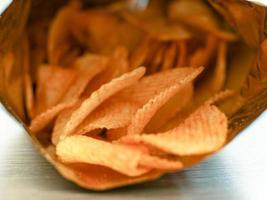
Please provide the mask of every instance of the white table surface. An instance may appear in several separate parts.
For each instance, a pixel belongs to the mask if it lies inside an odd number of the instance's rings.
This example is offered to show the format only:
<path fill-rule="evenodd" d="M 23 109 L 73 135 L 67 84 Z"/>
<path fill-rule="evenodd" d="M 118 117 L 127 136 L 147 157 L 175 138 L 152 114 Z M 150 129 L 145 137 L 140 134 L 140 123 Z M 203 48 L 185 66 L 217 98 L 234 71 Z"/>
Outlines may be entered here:
<path fill-rule="evenodd" d="M 92 192 L 84 190 L 62 178 L 45 159 L 43 159 L 32 145 L 28 137 L 25 132 L 0 106 L 0 200 L 83 200 L 87 199 L 98 200 L 117 200 L 128 199 L 126 200 L 163 199 L 170 200 L 174 199 L 185 200 L 200 200 L 204 199 L 223 200 L 263 200 L 267 199 L 267 113 L 265 113 L 252 125 L 244 131 L 232 142 L 221 151 L 209 159 L 194 167 L 181 172 L 166 176 L 156 181 L 102 193 Z"/>

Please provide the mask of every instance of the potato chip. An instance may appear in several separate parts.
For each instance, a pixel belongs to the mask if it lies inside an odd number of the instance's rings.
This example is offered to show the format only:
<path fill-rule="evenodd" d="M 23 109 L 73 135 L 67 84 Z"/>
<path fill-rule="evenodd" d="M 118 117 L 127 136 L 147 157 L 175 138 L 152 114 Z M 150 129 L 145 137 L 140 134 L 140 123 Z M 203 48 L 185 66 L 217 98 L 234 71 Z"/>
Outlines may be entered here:
<path fill-rule="evenodd" d="M 156 73 L 152 75 L 146 76 L 139 81 L 139 82 L 132 86 L 122 92 L 121 92 L 123 96 L 130 98 L 134 101 L 135 101 L 141 105 L 145 104 L 147 101 L 156 95 L 160 92 L 169 87 L 175 82 L 177 83 L 177 82 L 181 81 L 188 76 L 195 73 L 202 71 L 202 68 L 194 68 L 186 67 L 184 68 L 179 68 L 163 71 L 165 72 Z"/>
<path fill-rule="evenodd" d="M 37 82 L 36 103 L 36 114 L 39 114 L 45 111 L 45 110 L 54 106 L 58 103 L 69 88 L 75 79 L 77 74 L 74 70 L 70 69 L 62 68 L 62 67 L 46 65 L 43 65 L 39 67 L 38 79 Z"/>
<path fill-rule="evenodd" d="M 139 162 L 141 157 L 141 152 L 131 150 L 122 146 L 113 144 L 88 137 L 84 136 L 70 136 L 59 142 L 56 148 L 57 154 L 63 162 L 73 163 L 78 162 L 100 165 L 105 166 L 129 176 L 139 176 L 151 170 L 147 168 L 138 167 Z"/>
<path fill-rule="evenodd" d="M 98 89 L 104 84 L 105 84 L 115 78 L 129 71 L 128 54 L 128 50 L 123 47 L 120 46 L 115 49 L 113 54 L 108 57 L 107 65 L 105 70 L 102 73 L 97 75 L 90 83 L 86 89 L 83 96 L 87 97 L 94 91 Z"/>
<path fill-rule="evenodd" d="M 237 39 L 237 36 L 233 33 L 229 31 L 223 30 L 220 26 L 219 21 L 216 15 L 207 5 L 204 1 L 181 0 L 179 1 L 173 1 L 173 2 L 169 4 L 168 12 L 168 16 L 173 20 L 177 20 L 190 26 L 205 31 L 210 32 L 216 35 L 222 39 L 232 41 Z"/>
<path fill-rule="evenodd" d="M 116 129 L 125 127 L 130 123 L 131 119 L 134 115 L 138 108 L 137 104 L 126 99 L 118 98 L 113 98 L 115 99 L 111 99 L 107 102 L 102 105 L 93 112 L 82 122 L 77 131 L 75 131 L 75 134 L 84 134 L 89 132 L 95 129 L 105 128 L 109 130 L 112 129 Z"/>
<path fill-rule="evenodd" d="M 155 55 L 150 64 L 149 63 L 149 67 L 148 71 L 150 74 L 154 73 L 159 70 L 161 65 L 163 61 L 164 55 L 165 49 L 166 51 L 167 45 L 164 43 L 160 45 L 157 49 L 155 53 Z"/>
<path fill-rule="evenodd" d="M 163 17 L 158 15 L 154 16 L 146 13 L 129 13 L 125 12 L 124 14 L 124 18 L 129 22 L 145 31 L 147 33 L 152 37 L 157 39 L 161 41 L 182 40 L 183 40 L 187 39 L 191 37 L 191 35 L 181 24 L 173 23 L 166 21 Z"/>
<path fill-rule="evenodd" d="M 112 169 L 128 176 L 139 176 L 148 172 L 151 171 L 151 167 L 159 169 L 165 169 L 169 170 L 180 169 L 184 165 L 179 161 L 172 161 L 165 159 L 144 154 L 137 148 L 128 148 L 124 145 L 114 144 L 84 136 L 71 136 L 66 138 L 59 143 L 56 148 L 56 152 L 62 161 L 68 163 L 73 163 L 77 162 L 100 165 L 103 166 L 108 167 Z"/>
<path fill-rule="evenodd" d="M 148 55 L 150 48 L 150 44 L 151 46 L 152 39 L 148 37 L 145 37 L 141 43 L 141 44 L 138 45 L 132 53 L 130 57 L 130 65 L 131 69 L 137 68 L 138 67 L 144 64 L 145 61 Z"/>
<path fill-rule="evenodd" d="M 217 44 L 217 39 L 214 35 L 210 34 L 207 37 L 205 47 L 197 49 L 191 56 L 189 60 L 189 66 L 196 67 L 202 66 L 206 67 L 208 64 L 210 60 L 212 55 L 213 55 L 214 49 L 216 48 Z"/>
<path fill-rule="evenodd" d="M 64 96 L 62 100 L 62 102 L 67 102 L 72 100 L 81 96 L 89 82 L 97 75 L 103 71 L 107 66 L 107 60 L 105 57 L 101 56 L 88 54 L 76 60 L 75 65 L 75 69 L 77 69 L 77 73 L 79 74 L 79 78 L 77 78 L 68 90 Z"/>
<path fill-rule="evenodd" d="M 177 47 L 178 51 L 177 59 L 175 67 L 181 67 L 185 65 L 186 58 L 187 54 L 187 50 L 186 41 L 178 41 L 180 42 L 176 42 Z"/>
<path fill-rule="evenodd" d="M 73 31 L 75 30 L 79 30 L 79 24 L 81 17 L 79 13 L 79 5 L 76 3 L 72 2 L 72 3 L 64 7 L 59 11 L 54 19 L 51 24 L 48 35 L 48 60 L 50 64 L 55 65 L 60 65 L 65 63 L 66 64 L 64 61 L 65 58 L 68 58 L 70 52 L 76 52 L 74 56 L 72 55 L 74 58 L 79 56 L 79 53 L 72 48 L 70 41 L 74 42 L 73 41 L 74 39 L 73 35 L 74 35 Z M 67 64 L 71 63 L 72 59 L 69 63 Z"/>
<path fill-rule="evenodd" d="M 81 19 L 82 26 L 82 30 L 84 30 L 84 34 L 80 30 L 80 35 L 84 38 L 82 43 L 86 43 L 89 49 L 94 51 L 94 52 L 107 55 L 113 52 L 116 47 L 121 46 L 125 46 L 130 53 L 139 43 L 143 36 L 143 32 L 139 29 L 129 23 L 120 16 L 119 13 L 114 12 L 110 12 L 105 9 L 98 9 L 92 10 L 86 10 L 81 14 L 83 19 Z"/>
<path fill-rule="evenodd" d="M 132 117 L 131 123 L 128 128 L 127 133 L 128 135 L 141 134 L 143 130 L 147 124 L 158 110 L 160 108 L 172 97 L 179 91 L 187 84 L 191 82 L 201 73 L 202 69 L 203 68 L 198 68 L 190 74 L 189 74 L 180 80 L 177 80 L 177 82 L 173 82 L 172 85 L 162 91 L 147 102 L 142 108 L 138 109 L 138 110 L 133 118 Z"/>
<path fill-rule="evenodd" d="M 227 135 L 227 119 L 225 115 L 214 106 L 208 104 L 204 104 L 192 114 L 181 124 L 178 127 L 163 133 L 153 134 L 131 135 L 126 136 L 119 141 L 128 142 L 134 142 L 136 143 L 141 142 L 158 148 L 165 152 L 176 155 L 185 156 L 199 154 L 204 154 L 213 152 L 218 150 L 225 143 Z"/>
<path fill-rule="evenodd" d="M 175 66 L 175 61 L 177 52 L 176 45 L 175 43 L 171 43 L 165 52 L 163 62 L 161 69 L 162 70 L 164 70 L 172 68 Z"/>
<path fill-rule="evenodd" d="M 90 97 L 83 101 L 81 105 L 78 109 L 74 111 L 69 120 L 61 136 L 61 138 L 63 138 L 68 135 L 71 134 L 78 125 L 97 107 L 108 98 L 123 89 L 133 84 L 144 75 L 145 71 L 145 68 L 141 67 L 131 72 L 125 74 L 119 77 L 114 79 L 110 82 L 102 86 L 96 91 L 92 93 Z"/>
<path fill-rule="evenodd" d="M 153 132 L 160 129 L 162 126 L 172 118 L 188 104 L 192 99 L 194 90 L 193 89 L 193 85 L 194 84 L 190 83 L 186 85 L 176 94 L 164 105 L 158 110 L 147 125 L 145 129 L 145 132 Z"/>
<path fill-rule="evenodd" d="M 59 104 L 49 109 L 33 118 L 29 127 L 29 128 L 31 131 L 31 132 L 35 133 L 46 127 L 62 110 L 72 107 L 78 101 L 76 100 L 71 101 L 73 102 L 63 103 Z"/>
<path fill-rule="evenodd" d="M 194 102 L 196 106 L 200 105 L 210 97 L 214 95 L 218 92 L 223 88 L 225 83 L 226 69 L 226 49 L 227 51 L 225 42 L 220 42 L 218 46 L 217 57 L 215 65 L 215 68 L 210 71 L 207 77 L 204 79 L 202 81 L 198 86 L 195 93 L 196 97 L 194 98 Z"/>
<path fill-rule="evenodd" d="M 25 100 L 26 108 L 28 116 L 32 119 L 35 115 L 34 99 L 32 85 L 32 80 L 29 73 L 25 73 L 24 75 L 24 79 L 25 95 Z"/>

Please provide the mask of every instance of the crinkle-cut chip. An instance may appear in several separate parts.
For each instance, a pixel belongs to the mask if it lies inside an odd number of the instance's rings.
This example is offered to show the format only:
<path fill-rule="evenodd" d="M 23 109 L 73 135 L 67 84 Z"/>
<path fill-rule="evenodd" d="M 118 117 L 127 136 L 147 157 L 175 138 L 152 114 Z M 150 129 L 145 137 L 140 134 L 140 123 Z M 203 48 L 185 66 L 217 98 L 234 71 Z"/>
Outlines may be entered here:
<path fill-rule="evenodd" d="M 137 104 L 126 99 L 116 98 L 114 98 L 104 103 L 92 112 L 80 125 L 75 132 L 75 134 L 84 134 L 96 129 L 105 128 L 109 130 L 112 129 L 116 129 L 125 127 L 130 123 L 131 119 L 134 115 L 138 108 L 138 104 Z"/>
<path fill-rule="evenodd" d="M 56 148 L 56 153 L 63 162 L 70 163 L 76 163 L 76 162 L 92 164 L 108 167 L 123 174 L 130 176 L 138 176 L 146 173 L 150 171 L 151 169 L 143 167 L 139 167 L 139 163 L 142 156 L 140 152 L 129 149 L 124 146 L 113 144 L 99 140 L 94 139 L 86 136 L 70 136 L 59 142 Z"/>
<path fill-rule="evenodd" d="M 90 54 L 88 54 L 83 56 L 76 60 L 74 66 L 79 76 L 71 86 L 64 96 L 62 100 L 63 102 L 67 102 L 72 100 L 76 98 L 79 98 L 84 91 L 86 87 L 89 83 L 94 77 L 102 72 L 107 66 L 107 58 L 103 56 Z"/>
<path fill-rule="evenodd" d="M 194 1 L 183 0 L 179 1 L 174 1 L 168 5 L 168 15 L 171 20 L 175 21 L 179 21 L 190 26 L 206 32 L 210 32 L 216 35 L 222 39 L 224 40 L 233 41 L 237 39 L 237 36 L 233 33 L 229 31 L 223 30 L 220 26 L 219 20 L 216 15 L 207 5 L 204 1 Z"/>
<path fill-rule="evenodd" d="M 59 157 L 59 159 L 65 163 L 84 163 L 98 165 L 107 167 L 126 175 L 132 177 L 139 176 L 148 172 L 153 169 L 170 170 L 182 169 L 183 165 L 180 160 L 170 160 L 146 154 L 137 146 L 134 149 L 130 146 L 110 143 L 85 136 L 70 136 L 59 142 L 56 148 L 56 153 Z"/>
<path fill-rule="evenodd" d="M 193 96 L 193 85 L 194 84 L 190 83 L 185 86 L 175 95 L 164 105 L 160 108 L 152 118 L 145 128 L 145 132 L 154 132 L 158 130 L 167 122 L 172 118 L 188 104 L 192 98 Z"/>
<path fill-rule="evenodd" d="M 59 136 L 63 139 L 66 136 L 72 133 L 85 118 L 97 107 L 107 99 L 116 93 L 125 88 L 128 87 L 136 82 L 143 76 L 145 72 L 145 68 L 141 67 L 128 73 L 126 73 L 119 77 L 114 79 L 110 82 L 101 86 L 99 89 L 91 94 L 90 97 L 84 100 L 79 108 L 74 111 L 65 127 L 65 128 L 61 136 Z"/>
<path fill-rule="evenodd" d="M 162 127 L 158 129 L 160 132 L 164 132 L 178 126 L 181 123 L 196 109 L 200 106 L 194 103 L 196 102 L 191 102 L 193 103 L 189 103 L 185 108 L 184 107 L 181 111 L 177 113 L 177 115 L 172 118 L 167 122 Z M 225 111 L 229 105 L 225 104 L 226 103 L 225 100 L 231 97 L 235 94 L 233 91 L 229 90 L 225 90 L 218 93 L 213 96 L 211 96 L 208 100 L 203 103 L 206 104 L 218 104 L 221 110 Z"/>
<path fill-rule="evenodd" d="M 172 41 L 170 45 L 169 43 L 169 46 L 165 52 L 163 62 L 161 69 L 162 70 L 166 70 L 174 67 L 175 66 L 175 62 L 177 51 L 176 44 L 173 42 Z"/>
<path fill-rule="evenodd" d="M 149 70 L 147 71 L 151 74 L 154 73 L 158 70 L 159 70 L 160 67 L 163 61 L 164 55 L 164 53 L 167 47 L 167 45 L 163 43 L 164 44 L 161 44 L 158 48 L 155 53 L 155 55 L 151 62 L 149 66 Z"/>
<path fill-rule="evenodd" d="M 141 43 L 135 48 L 130 57 L 130 61 L 129 59 L 130 64 L 130 68 L 133 69 L 143 65 L 148 55 L 150 48 L 151 42 L 152 44 L 152 39 L 148 37 L 145 37 Z"/>
<path fill-rule="evenodd" d="M 31 130 L 31 132 L 35 133 L 41 130 L 47 126 L 59 113 L 65 109 L 72 107 L 77 101 L 78 100 L 73 100 L 73 101 L 66 103 L 57 104 L 57 105 L 36 116 L 31 122 L 29 129 Z"/>
<path fill-rule="evenodd" d="M 51 24 L 48 34 L 48 60 L 50 64 L 57 65 L 62 64 L 64 58 L 68 57 L 68 53 L 72 51 L 74 51 L 73 50 L 69 41 L 74 39 L 73 38 L 73 33 L 75 30 L 79 30 L 79 24 L 81 21 L 80 10 L 78 5 L 73 1 L 72 4 L 70 4 L 64 7 L 59 11 L 54 19 Z"/>
<path fill-rule="evenodd" d="M 46 65 L 43 65 L 39 67 L 39 68 L 36 97 L 36 109 L 37 113 L 35 114 L 39 114 L 47 109 L 48 109 L 56 105 L 67 91 L 68 90 L 75 79 L 77 75 L 75 70 L 71 69 L 62 68 L 62 67 Z"/>
<path fill-rule="evenodd" d="M 87 97 L 93 92 L 98 89 L 104 84 L 105 84 L 115 78 L 129 71 L 128 54 L 128 50 L 121 46 L 118 46 L 108 60 L 106 69 L 100 74 L 95 77 L 90 83 L 86 89 L 83 95 L 83 96 Z"/>
<path fill-rule="evenodd" d="M 189 62 L 189 66 L 193 67 L 197 67 L 202 66 L 206 67 L 210 61 L 211 56 L 212 56 L 217 45 L 217 37 L 211 34 L 210 33 L 207 37 L 205 46 L 202 48 L 197 49 L 190 57 Z"/>
<path fill-rule="evenodd" d="M 176 43 L 178 51 L 177 59 L 175 67 L 178 67 L 176 68 L 184 66 L 186 60 L 187 52 L 187 46 L 186 41 L 180 41 L 176 42 Z"/>
<path fill-rule="evenodd" d="M 227 119 L 224 113 L 223 113 L 215 106 L 207 104 L 204 104 L 187 118 L 184 122 L 177 127 L 173 129 L 163 133 L 153 134 L 133 135 L 129 135 L 123 138 L 121 138 L 120 142 L 133 142 L 137 143 L 141 142 L 158 148 L 165 152 L 172 154 L 183 156 L 202 154 L 210 153 L 216 151 L 223 146 L 226 140 L 227 136 Z"/>
<path fill-rule="evenodd" d="M 41 149 L 47 159 L 52 163 L 62 176 L 69 180 L 74 182 L 80 186 L 87 189 L 101 191 L 123 186 L 135 184 L 146 181 L 153 180 L 161 176 L 163 172 L 158 170 L 153 170 L 141 176 L 135 177 L 131 177 L 124 175 L 109 168 L 97 165 L 86 164 L 80 163 L 73 163 L 69 164 L 63 163 L 59 161 L 56 155 L 55 145 L 51 145 L 45 149 Z"/>
<path fill-rule="evenodd" d="M 177 68 L 169 70 L 167 70 L 163 72 L 156 73 L 152 75 L 143 77 L 139 82 L 132 86 L 122 92 L 122 96 L 123 95 L 137 102 L 141 105 L 145 104 L 147 101 L 156 95 L 160 92 L 169 87 L 175 82 L 177 83 L 178 82 L 182 80 L 192 74 L 197 73 L 197 71 L 202 71 L 203 67 L 197 68 L 186 67 L 184 68 Z"/>
<path fill-rule="evenodd" d="M 78 163 L 68 164 L 56 163 L 56 167 L 63 176 L 69 180 L 70 180 L 82 187 L 91 190 L 102 191 L 120 187 L 130 185 L 136 184 L 153 180 L 159 178 L 163 172 L 159 170 L 153 170 L 140 176 L 134 177 L 127 176 L 113 170 L 109 168 L 96 165 Z"/>
<path fill-rule="evenodd" d="M 59 142 L 59 138 L 62 133 L 63 132 L 66 125 L 70 117 L 74 110 L 78 108 L 79 107 L 81 102 L 79 101 L 72 106 L 72 107 L 65 109 L 62 111 L 60 113 L 57 117 L 54 124 L 51 140 L 54 145 L 55 145 Z"/>
<path fill-rule="evenodd" d="M 186 85 L 190 83 L 201 73 L 203 68 L 196 68 L 193 72 L 188 74 L 180 80 L 178 79 L 172 83 L 172 86 L 170 86 L 159 93 L 152 98 L 145 104 L 144 104 L 142 108 L 138 109 L 136 113 L 132 119 L 130 124 L 128 127 L 127 133 L 128 135 L 141 134 L 147 124 L 158 110 L 172 97 L 178 92 Z"/>

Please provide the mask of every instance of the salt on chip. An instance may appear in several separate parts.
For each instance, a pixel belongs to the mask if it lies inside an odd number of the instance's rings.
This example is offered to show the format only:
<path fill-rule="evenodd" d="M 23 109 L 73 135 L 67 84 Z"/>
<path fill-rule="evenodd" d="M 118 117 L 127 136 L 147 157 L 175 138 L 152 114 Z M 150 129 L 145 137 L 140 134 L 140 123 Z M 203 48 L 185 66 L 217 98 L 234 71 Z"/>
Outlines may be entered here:
<path fill-rule="evenodd" d="M 187 156 L 194 155 L 211 153 L 217 150 L 223 146 L 226 140 L 227 136 L 227 118 L 216 106 L 205 104 L 191 114 L 184 122 L 177 127 L 173 129 L 163 133 L 152 134 L 132 135 L 126 136 L 120 140 L 126 142 L 144 143 L 155 147 L 167 153 L 182 156 Z"/>
<path fill-rule="evenodd" d="M 141 67 L 134 70 L 119 77 L 114 79 L 110 82 L 101 86 L 98 90 L 92 93 L 90 97 L 83 101 L 80 107 L 74 111 L 69 120 L 60 138 L 62 138 L 62 139 L 68 135 L 72 134 L 72 133 L 85 118 L 97 107 L 107 99 L 116 93 L 125 88 L 128 87 L 136 82 L 143 76 L 145 72 L 145 68 Z"/>
<path fill-rule="evenodd" d="M 66 103 L 62 103 L 55 106 L 49 109 L 33 118 L 29 127 L 29 128 L 31 131 L 31 132 L 35 133 L 41 130 L 46 127 L 49 123 L 53 121 L 53 120 L 59 113 L 65 109 L 72 107 L 77 101 L 78 100 L 73 100 L 73 101 Z"/>
<path fill-rule="evenodd" d="M 201 73 L 203 69 L 201 68 L 196 68 L 193 72 L 187 75 L 180 80 L 179 79 L 174 82 L 173 81 L 173 85 L 162 91 L 147 102 L 142 108 L 138 109 L 138 110 L 133 118 L 132 117 L 131 123 L 128 128 L 128 133 L 126 134 L 132 135 L 137 134 L 141 134 L 147 124 L 158 110 L 159 109 L 172 97 L 186 85 L 191 82 Z"/>

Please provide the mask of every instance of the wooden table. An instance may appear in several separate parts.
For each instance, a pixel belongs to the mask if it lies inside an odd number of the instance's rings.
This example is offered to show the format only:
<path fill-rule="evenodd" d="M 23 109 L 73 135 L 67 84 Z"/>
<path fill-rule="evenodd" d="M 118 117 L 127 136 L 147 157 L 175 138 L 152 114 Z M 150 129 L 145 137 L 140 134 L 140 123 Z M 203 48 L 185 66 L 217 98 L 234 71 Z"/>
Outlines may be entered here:
<path fill-rule="evenodd" d="M 263 200 L 267 198 L 267 113 L 265 113 L 252 125 L 244 131 L 232 142 L 221 151 L 214 156 L 199 165 L 181 172 L 165 176 L 157 181 L 101 193 L 86 191 L 65 180 L 43 159 L 32 145 L 27 135 L 22 129 L 0 106 L 0 200 L 67 200 L 107 200 L 124 200 L 163 199 L 170 200 L 174 199 L 185 200 L 203 200 L 201 199 L 226 200 Z"/>

